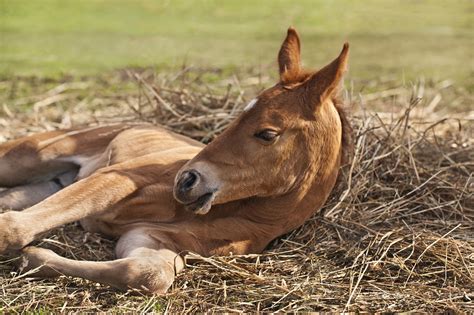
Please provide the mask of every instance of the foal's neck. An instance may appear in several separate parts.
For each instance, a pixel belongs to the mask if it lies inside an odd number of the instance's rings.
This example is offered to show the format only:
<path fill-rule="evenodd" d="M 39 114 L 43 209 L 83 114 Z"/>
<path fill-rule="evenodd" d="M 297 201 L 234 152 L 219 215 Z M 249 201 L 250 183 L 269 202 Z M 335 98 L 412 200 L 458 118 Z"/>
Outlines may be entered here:
<path fill-rule="evenodd" d="M 340 165 L 340 155 L 332 166 L 327 166 L 331 169 L 326 170 L 322 176 L 314 175 L 311 183 L 307 183 L 283 195 L 275 197 L 253 198 L 247 202 L 246 209 L 242 208 L 239 214 L 255 222 L 261 222 L 272 227 L 273 237 L 277 237 L 290 231 L 303 224 L 309 217 L 323 206 L 330 194 L 336 182 Z"/>

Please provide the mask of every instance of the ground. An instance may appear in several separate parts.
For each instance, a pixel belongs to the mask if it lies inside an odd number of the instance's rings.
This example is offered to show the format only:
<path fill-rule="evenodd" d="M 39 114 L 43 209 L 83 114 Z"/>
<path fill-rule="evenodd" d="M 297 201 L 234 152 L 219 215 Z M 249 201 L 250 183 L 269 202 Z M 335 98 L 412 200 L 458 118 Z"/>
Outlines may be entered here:
<path fill-rule="evenodd" d="M 446 81 L 419 82 L 412 86 L 401 86 L 396 82 L 371 82 L 381 90 L 356 96 L 346 91 L 346 104 L 351 104 L 356 138 L 354 162 L 346 167 L 346 175 L 322 211 L 315 214 L 303 227 L 274 241 L 262 255 L 205 258 L 187 255 L 187 266 L 166 296 L 147 297 L 132 291 L 121 293 L 108 287 L 82 280 L 63 277 L 55 280 L 35 280 L 14 270 L 16 257 L 1 257 L 0 279 L 2 310 L 13 313 L 27 310 L 56 311 L 171 311 L 175 312 L 216 311 L 344 311 L 473 311 L 474 233 L 473 170 L 473 130 L 472 95 Z M 267 79 L 247 73 L 244 81 L 233 75 L 212 83 L 204 81 L 210 73 L 200 70 L 184 69 L 178 73 L 158 74 L 152 70 L 116 72 L 107 77 L 67 78 L 59 82 L 34 78 L 4 81 L 2 87 L 7 96 L 0 119 L 0 137 L 4 140 L 40 131 L 86 124 L 102 124 L 123 121 L 141 121 L 164 124 L 174 130 L 205 142 L 212 140 L 262 87 L 271 84 Z M 46 235 L 38 243 L 68 257 L 78 259 L 101 260 L 113 258 L 113 241 L 85 232 L 76 224 L 69 224 Z M 453 103 L 463 111 L 453 112 Z"/>

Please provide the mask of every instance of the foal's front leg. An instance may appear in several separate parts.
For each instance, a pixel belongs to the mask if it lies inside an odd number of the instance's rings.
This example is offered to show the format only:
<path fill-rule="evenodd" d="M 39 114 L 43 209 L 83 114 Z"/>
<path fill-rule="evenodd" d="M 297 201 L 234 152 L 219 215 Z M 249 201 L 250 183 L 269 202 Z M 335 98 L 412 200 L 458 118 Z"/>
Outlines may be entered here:
<path fill-rule="evenodd" d="M 102 213 L 112 206 L 131 194 L 139 188 L 139 184 L 130 176 L 123 172 L 112 170 L 96 173 L 67 187 L 39 203 L 21 212 L 14 212 L 12 211 L 0 214 L 0 253 L 6 250 L 12 250 L 19 249 L 27 245 L 41 234 L 64 224 L 80 220 L 90 215 Z"/>
<path fill-rule="evenodd" d="M 183 269 L 184 265 L 183 259 L 167 244 L 150 237 L 145 230 L 135 229 L 121 237 L 117 246 L 117 260 L 100 262 L 71 260 L 60 256 L 50 250 L 36 247 L 26 247 L 23 251 L 22 271 L 34 270 L 33 276 L 40 277 L 52 277 L 63 275 L 83 278 L 115 287 L 122 290 L 132 288 L 141 290 L 150 293 L 165 293 L 174 281 L 175 274 Z"/>

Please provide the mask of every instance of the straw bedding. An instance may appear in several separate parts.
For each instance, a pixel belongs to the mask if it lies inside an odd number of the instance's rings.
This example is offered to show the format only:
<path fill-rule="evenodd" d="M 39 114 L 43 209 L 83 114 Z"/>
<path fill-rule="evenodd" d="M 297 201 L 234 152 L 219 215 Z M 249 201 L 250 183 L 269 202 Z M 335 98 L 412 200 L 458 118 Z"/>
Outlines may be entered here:
<path fill-rule="evenodd" d="M 473 175 L 474 168 L 472 95 L 446 81 L 400 85 L 394 81 L 381 79 L 376 82 L 355 82 L 369 91 L 356 94 L 352 88 L 345 92 L 346 103 L 351 104 L 355 140 L 354 157 L 325 207 L 300 228 L 276 240 L 260 255 L 206 258 L 191 254 L 186 257 L 188 268 L 178 276 L 172 289 L 165 297 L 142 296 L 137 292 L 118 292 L 108 287 L 79 279 L 33 280 L 14 271 L 14 257 L 0 256 L 0 310 L 11 312 L 27 310 L 52 310 L 56 311 L 101 310 L 154 312 L 249 311 L 435 311 L 474 312 L 474 221 Z M 179 73 L 160 75 L 150 70 L 126 71 L 100 78 L 67 78 L 49 81 L 32 78 L 14 79 L 0 83 L 4 96 L 0 117 L 0 141 L 35 132 L 78 125 L 104 124 L 126 121 L 160 123 L 175 131 L 205 142 L 212 141 L 263 86 L 269 86 L 269 78 L 250 74 L 242 81 L 236 76 L 224 79 L 220 73 L 183 68 Z M 103 260 L 113 258 L 113 241 L 82 231 L 76 222 L 51 232 L 38 242 L 42 246 L 51 248 L 62 255 L 76 259 Z"/>

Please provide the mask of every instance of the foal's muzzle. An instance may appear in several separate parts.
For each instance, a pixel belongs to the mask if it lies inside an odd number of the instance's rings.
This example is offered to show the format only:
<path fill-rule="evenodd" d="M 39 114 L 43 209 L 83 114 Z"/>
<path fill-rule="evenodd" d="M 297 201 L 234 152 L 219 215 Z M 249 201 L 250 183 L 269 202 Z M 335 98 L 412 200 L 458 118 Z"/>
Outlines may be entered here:
<path fill-rule="evenodd" d="M 182 173 L 177 183 L 177 188 L 181 194 L 185 194 L 192 190 L 200 181 L 200 176 L 201 176 L 198 172 L 194 170 L 189 170 L 191 171 L 186 171 Z"/>
<path fill-rule="evenodd" d="M 200 174 L 197 170 L 192 169 L 186 170 L 178 174 L 175 180 L 174 191 L 173 191 L 175 199 L 179 202 L 185 205 L 187 209 L 199 214 L 206 214 L 210 209 L 215 196 L 216 189 L 212 189 L 206 181 L 205 177 Z"/>

